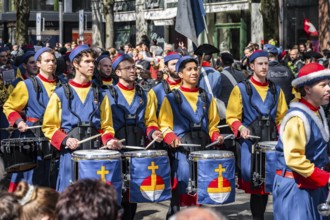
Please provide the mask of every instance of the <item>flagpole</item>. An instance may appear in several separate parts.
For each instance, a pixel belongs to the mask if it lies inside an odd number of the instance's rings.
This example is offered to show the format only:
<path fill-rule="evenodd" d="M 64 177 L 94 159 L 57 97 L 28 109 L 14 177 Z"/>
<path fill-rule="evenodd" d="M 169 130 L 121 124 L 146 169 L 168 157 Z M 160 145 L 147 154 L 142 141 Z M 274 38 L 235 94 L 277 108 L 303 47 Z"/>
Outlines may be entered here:
<path fill-rule="evenodd" d="M 207 38 L 209 44 L 213 45 L 213 40 L 209 33 L 208 28 L 206 21 L 206 20 L 205 16 L 201 16 L 203 17 L 204 27 L 205 25 L 205 31 Z M 212 59 L 211 58 L 212 65 L 215 69 L 215 64 L 213 59 L 213 55 L 211 53 Z M 203 63 L 203 60 L 202 61 Z"/>

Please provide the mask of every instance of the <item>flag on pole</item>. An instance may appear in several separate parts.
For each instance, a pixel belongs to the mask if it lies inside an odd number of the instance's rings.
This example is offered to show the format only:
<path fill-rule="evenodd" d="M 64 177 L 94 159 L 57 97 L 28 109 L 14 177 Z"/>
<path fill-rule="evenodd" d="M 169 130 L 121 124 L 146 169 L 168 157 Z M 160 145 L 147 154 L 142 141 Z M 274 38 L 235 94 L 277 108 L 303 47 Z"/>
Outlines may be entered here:
<path fill-rule="evenodd" d="M 305 17 L 304 22 L 304 31 L 310 36 L 318 36 L 318 32 L 314 25 L 307 19 Z"/>
<path fill-rule="evenodd" d="M 204 16 L 206 15 L 205 10 L 203 4 L 203 0 L 178 0 L 178 6 L 177 10 L 175 30 L 179 33 L 183 35 L 193 41 L 195 45 L 198 45 L 197 39 L 198 39 L 199 34 L 203 32 L 205 29 Z"/>

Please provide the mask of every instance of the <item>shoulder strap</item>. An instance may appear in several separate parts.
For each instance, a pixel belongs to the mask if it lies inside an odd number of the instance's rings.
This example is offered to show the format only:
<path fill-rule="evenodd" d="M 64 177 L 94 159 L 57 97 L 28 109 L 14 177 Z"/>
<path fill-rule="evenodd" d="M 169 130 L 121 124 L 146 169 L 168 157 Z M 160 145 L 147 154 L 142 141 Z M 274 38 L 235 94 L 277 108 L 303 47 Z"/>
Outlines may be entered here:
<path fill-rule="evenodd" d="M 161 80 L 161 82 L 163 86 L 165 93 L 165 94 L 169 94 L 171 91 L 169 86 L 166 80 Z"/>
<path fill-rule="evenodd" d="M 70 87 L 68 83 L 64 83 L 63 85 L 62 83 L 63 90 L 64 88 L 64 93 L 66 97 L 68 100 L 72 100 L 73 99 L 73 95 Z"/>
<path fill-rule="evenodd" d="M 273 95 L 276 95 L 276 85 L 270 80 L 268 80 L 268 82 L 270 90 Z"/>
<path fill-rule="evenodd" d="M 136 84 L 135 87 L 137 94 L 141 97 L 145 96 L 144 95 L 144 91 L 140 85 Z"/>
<path fill-rule="evenodd" d="M 210 83 L 208 77 L 204 68 L 202 66 L 201 70 L 203 74 L 206 85 L 209 93 L 213 96 L 214 96 L 213 93 L 213 91 L 212 91 Z"/>
<path fill-rule="evenodd" d="M 35 76 L 33 76 L 30 78 L 34 88 L 35 91 L 38 95 L 41 91 L 41 88 L 39 83 Z"/>
<path fill-rule="evenodd" d="M 250 82 L 248 80 L 244 80 L 242 82 L 245 86 L 248 97 L 249 96 L 253 95 L 252 94 L 252 90 Z"/>
<path fill-rule="evenodd" d="M 207 93 L 204 89 L 200 88 L 199 89 L 199 93 L 203 102 L 208 104 L 209 103 L 209 99 L 208 98 Z"/>
<path fill-rule="evenodd" d="M 118 97 L 118 94 L 116 90 L 113 85 L 102 85 L 105 87 L 109 90 L 110 94 L 114 99 L 117 104 Z"/>
<path fill-rule="evenodd" d="M 176 89 L 174 89 L 171 91 L 174 95 L 174 97 L 177 104 L 180 105 L 182 104 L 182 99 L 180 94 L 178 90 Z"/>
<path fill-rule="evenodd" d="M 222 72 L 222 74 L 224 74 L 226 76 L 233 86 L 234 86 L 238 83 L 231 73 L 228 71 L 224 69 Z"/>
<path fill-rule="evenodd" d="M 100 94 L 99 90 L 99 86 L 95 83 L 92 82 L 93 95 L 94 99 L 94 103 L 97 104 L 99 101 L 99 94 Z"/>

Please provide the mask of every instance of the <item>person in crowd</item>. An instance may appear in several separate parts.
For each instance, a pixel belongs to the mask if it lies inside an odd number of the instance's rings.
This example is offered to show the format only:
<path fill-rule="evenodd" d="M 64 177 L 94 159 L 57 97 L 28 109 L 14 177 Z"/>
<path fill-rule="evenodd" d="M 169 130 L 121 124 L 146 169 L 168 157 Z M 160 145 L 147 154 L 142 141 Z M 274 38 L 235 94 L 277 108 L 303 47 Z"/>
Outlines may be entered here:
<path fill-rule="evenodd" d="M 327 147 L 329 139 L 329 131 L 327 119 L 321 106 L 329 104 L 330 94 L 330 70 L 317 63 L 306 64 L 306 65 L 300 69 L 298 76 L 292 82 L 292 86 L 299 91 L 301 97 L 298 102 L 291 102 L 289 110 L 282 121 L 280 129 L 280 137 L 276 149 L 276 173 L 273 188 L 273 198 L 274 218 L 283 220 L 300 219 L 328 219 L 321 216 L 318 210 L 318 205 L 325 202 L 329 191 L 328 187 L 330 179 L 329 161 L 327 151 Z"/>
<path fill-rule="evenodd" d="M 6 192 L 4 191 L 0 191 L 0 220 L 20 220 L 21 212 L 21 206 L 19 202 L 17 197 L 11 193 Z"/>
<path fill-rule="evenodd" d="M 277 138 L 277 126 L 279 125 L 287 110 L 287 106 L 284 94 L 280 87 L 267 80 L 267 76 L 269 64 L 268 53 L 267 51 L 256 50 L 249 58 L 250 67 L 253 72 L 252 76 L 246 81 L 238 83 L 233 89 L 230 95 L 227 107 L 226 118 L 227 123 L 231 128 L 236 138 L 240 138 L 241 152 L 240 156 L 241 160 L 241 178 L 238 179 L 239 188 L 245 190 L 245 192 L 251 194 L 250 201 L 251 212 L 254 219 L 264 219 L 264 214 L 268 200 L 268 193 L 265 192 L 264 184 L 258 185 L 254 183 L 251 174 L 251 163 L 253 139 L 250 135 L 259 137 L 258 141 L 275 141 Z"/>
<path fill-rule="evenodd" d="M 94 75 L 95 79 L 99 85 L 109 85 L 113 84 L 112 71 L 112 62 L 109 56 L 107 55 L 102 55 L 97 58 L 95 63 L 96 67 L 96 71 Z"/>
<path fill-rule="evenodd" d="M 299 58 L 299 54 L 297 45 L 294 45 L 289 51 L 289 57 L 288 55 L 287 65 L 291 70 L 296 77 L 299 71 L 302 67 L 304 64 L 304 62 Z"/>
<path fill-rule="evenodd" d="M 74 183 L 69 186 L 65 190 L 59 197 L 58 201 L 56 205 L 55 214 L 57 220 L 71 220 L 75 219 L 84 220 L 118 220 L 121 218 L 119 209 L 117 205 L 116 192 L 113 187 L 114 186 L 108 184 L 101 181 L 88 179 L 83 179 Z"/>
<path fill-rule="evenodd" d="M 226 220 L 226 218 L 219 213 L 209 208 L 195 207 L 190 207 L 188 208 L 183 210 L 170 217 L 169 220 Z"/>

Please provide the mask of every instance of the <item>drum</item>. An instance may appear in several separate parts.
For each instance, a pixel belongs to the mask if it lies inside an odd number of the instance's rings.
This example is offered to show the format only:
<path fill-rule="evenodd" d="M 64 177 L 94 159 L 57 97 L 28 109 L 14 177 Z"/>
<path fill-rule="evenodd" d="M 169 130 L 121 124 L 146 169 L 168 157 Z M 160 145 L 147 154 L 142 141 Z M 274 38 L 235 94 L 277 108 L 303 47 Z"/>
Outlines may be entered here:
<path fill-rule="evenodd" d="M 156 202 L 167 200 L 171 199 L 170 166 L 168 156 L 166 151 L 162 150 L 147 150 L 143 151 L 132 151 L 124 153 L 126 170 L 124 170 L 124 177 L 126 184 L 125 184 L 129 189 L 129 202 L 133 203 Z"/>
<path fill-rule="evenodd" d="M 37 144 L 34 138 L 16 138 L 14 139 L 5 139 L 1 140 L 0 155 L 3 159 L 6 172 L 12 172 L 25 171 L 37 167 Z"/>
<path fill-rule="evenodd" d="M 229 151 L 209 150 L 207 151 L 201 151 L 191 152 L 189 155 L 189 163 L 190 177 L 188 185 L 187 191 L 191 193 L 197 193 L 197 204 L 207 204 L 212 205 L 225 204 L 230 203 L 235 201 L 235 158 L 233 153 Z"/>
<path fill-rule="evenodd" d="M 71 182 L 81 179 L 98 179 L 107 183 L 113 185 L 117 193 L 117 195 L 121 195 L 122 185 L 121 166 L 122 164 L 121 159 L 121 155 L 118 151 L 104 150 L 77 150 L 72 153 L 71 158 Z M 121 201 L 121 196 L 117 196 L 117 201 L 119 205 Z"/>
<path fill-rule="evenodd" d="M 54 157 L 55 159 L 59 159 L 60 155 L 60 153 L 56 148 L 51 145 L 47 138 L 43 137 L 39 137 L 41 138 L 36 138 L 36 139 L 39 149 L 38 148 L 39 154 L 43 159 L 48 160 L 52 158 L 53 153 L 54 153 Z"/>
<path fill-rule="evenodd" d="M 252 149 L 251 164 L 251 169 L 252 185 L 255 187 L 259 187 L 263 185 L 264 185 L 265 189 L 265 192 L 272 192 L 272 189 L 276 171 L 276 153 L 275 148 L 277 144 L 277 141 L 267 141 L 265 142 L 260 142 L 254 145 L 254 152 Z"/>

